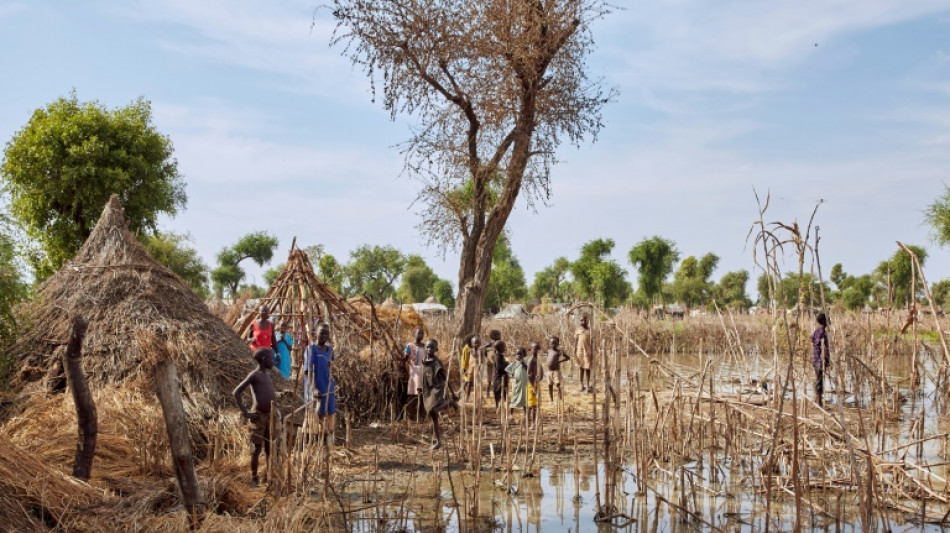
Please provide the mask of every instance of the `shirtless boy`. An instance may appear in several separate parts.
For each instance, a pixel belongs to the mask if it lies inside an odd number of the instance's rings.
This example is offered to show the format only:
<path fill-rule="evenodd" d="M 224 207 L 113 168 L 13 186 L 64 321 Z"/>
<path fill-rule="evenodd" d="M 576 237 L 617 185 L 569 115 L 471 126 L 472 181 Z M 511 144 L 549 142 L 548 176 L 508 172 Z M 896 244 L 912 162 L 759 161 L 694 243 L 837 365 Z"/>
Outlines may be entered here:
<path fill-rule="evenodd" d="M 256 487 L 259 483 L 258 473 L 259 459 L 262 447 L 268 459 L 270 452 L 270 427 L 269 420 L 273 402 L 275 397 L 275 391 L 270 377 L 266 371 L 274 368 L 274 353 L 270 348 L 260 347 L 254 353 L 254 357 L 258 364 L 258 368 L 253 371 L 234 389 L 233 394 L 236 403 L 241 412 L 243 417 L 251 421 L 251 440 L 253 447 L 251 462 L 252 486 Z M 250 411 L 246 408 L 241 398 L 243 392 L 249 385 L 251 389 L 252 403 Z"/>

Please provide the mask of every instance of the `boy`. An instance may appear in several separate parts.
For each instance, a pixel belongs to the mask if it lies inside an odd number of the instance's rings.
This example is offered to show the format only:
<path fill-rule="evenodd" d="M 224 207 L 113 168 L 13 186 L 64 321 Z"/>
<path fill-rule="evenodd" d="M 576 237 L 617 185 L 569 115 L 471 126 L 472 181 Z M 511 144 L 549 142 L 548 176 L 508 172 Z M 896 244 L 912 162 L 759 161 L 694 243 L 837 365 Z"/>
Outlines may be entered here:
<path fill-rule="evenodd" d="M 276 361 L 277 366 L 282 376 L 286 379 L 290 379 L 291 367 L 291 349 L 294 343 L 294 339 L 288 331 L 290 325 L 286 320 L 282 320 L 280 324 L 279 333 L 276 345 L 278 357 Z"/>
<path fill-rule="evenodd" d="M 539 362 L 541 347 L 540 343 L 536 342 L 531 342 L 531 356 L 527 361 L 527 415 L 529 422 L 532 426 L 538 415 L 540 382 L 543 372 L 543 368 Z"/>
<path fill-rule="evenodd" d="M 526 350 L 523 348 L 519 348 L 516 353 L 516 360 L 511 363 L 505 370 L 510 377 L 511 381 L 511 388 L 509 405 L 509 409 L 523 408 L 527 411 L 527 365 L 525 364 Z"/>
<path fill-rule="evenodd" d="M 317 413 L 322 427 L 326 428 L 328 433 L 327 438 L 331 445 L 334 441 L 336 407 L 335 392 L 335 383 L 330 372 L 330 362 L 334 360 L 334 352 L 332 346 L 328 344 L 330 329 L 326 323 L 319 325 L 317 332 L 317 342 L 309 346 L 307 359 L 309 372 L 313 379 L 308 386 L 313 386 L 313 393 L 319 401 Z"/>
<path fill-rule="evenodd" d="M 407 395 L 411 396 L 417 396 L 422 387 L 421 379 L 422 363 L 426 355 L 425 346 L 422 341 L 424 335 L 424 331 L 420 326 L 414 330 L 414 343 L 407 344 L 404 350 L 404 361 L 407 365 L 408 369 Z"/>
<path fill-rule="evenodd" d="M 480 344 L 480 339 L 476 334 L 468 338 L 468 341 L 462 349 L 460 364 L 460 371 L 463 384 L 463 391 L 466 399 L 470 397 L 474 384 L 474 380 L 477 379 L 478 365 L 478 351 Z"/>
<path fill-rule="evenodd" d="M 499 330 L 492 329 L 489 333 L 489 342 L 482 348 L 482 360 L 485 361 L 486 372 L 485 374 L 487 383 L 486 392 L 486 396 L 490 396 L 493 390 L 494 379 L 497 374 L 495 366 L 495 361 L 497 358 L 495 347 L 497 343 L 501 342 L 501 334 Z"/>
<path fill-rule="evenodd" d="M 257 487 L 259 483 L 258 472 L 259 461 L 262 445 L 266 458 L 269 458 L 270 448 L 270 415 L 275 395 L 274 387 L 267 371 L 274 367 L 274 353 L 270 348 L 260 347 L 254 353 L 254 358 L 258 364 L 258 368 L 250 373 L 233 391 L 234 399 L 244 418 L 251 420 L 251 441 L 254 448 L 252 453 L 251 464 L 252 486 Z M 241 399 L 241 395 L 248 386 L 251 386 L 252 403 L 250 412 L 246 409 Z"/>
<path fill-rule="evenodd" d="M 816 316 L 816 321 L 818 326 L 811 336 L 813 351 L 812 362 L 816 376 L 815 387 L 816 401 L 819 406 L 823 406 L 823 380 L 824 370 L 830 366 L 830 354 L 827 333 L 826 334 L 827 318 L 823 312 Z M 822 346 L 824 350 L 824 356 L 822 359 Z"/>
<path fill-rule="evenodd" d="M 491 389 L 494 395 L 496 411 L 498 409 L 502 399 L 507 399 L 508 395 L 508 386 L 509 376 L 506 372 L 507 360 L 505 359 L 506 345 L 503 341 L 499 340 L 493 343 L 493 359 L 491 363 L 494 373 Z"/>
<path fill-rule="evenodd" d="M 423 362 L 422 381 L 422 396 L 425 409 L 428 416 L 432 420 L 434 439 L 431 449 L 439 449 L 442 444 L 442 436 L 439 421 L 439 413 L 446 407 L 451 406 L 458 408 L 451 391 L 447 391 L 446 378 L 446 372 L 441 361 L 437 356 L 438 350 L 438 343 L 436 339 L 430 339 L 426 344 L 426 357 Z"/>
<path fill-rule="evenodd" d="M 571 359 L 559 347 L 559 338 L 556 336 L 551 336 L 549 340 L 549 348 L 547 355 L 546 365 L 548 370 L 547 377 L 550 398 L 553 403 L 554 399 L 554 388 L 557 388 L 559 400 L 563 400 L 561 387 L 562 377 L 560 369 L 561 363 Z"/>
<path fill-rule="evenodd" d="M 580 374 L 581 392 L 593 392 L 593 387 L 591 383 L 591 371 L 593 359 L 593 350 L 592 335 L 589 326 L 589 320 L 586 314 L 580 317 L 579 327 L 575 333 L 575 358 L 577 359 L 580 370 Z"/>

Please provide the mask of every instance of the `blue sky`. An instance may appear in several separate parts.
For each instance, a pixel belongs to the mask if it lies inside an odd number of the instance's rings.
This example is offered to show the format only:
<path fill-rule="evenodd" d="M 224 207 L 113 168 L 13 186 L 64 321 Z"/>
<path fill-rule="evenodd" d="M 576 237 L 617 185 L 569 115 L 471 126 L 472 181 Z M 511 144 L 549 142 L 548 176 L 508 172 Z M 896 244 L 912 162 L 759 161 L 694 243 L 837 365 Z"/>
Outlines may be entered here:
<path fill-rule="evenodd" d="M 753 266 L 745 235 L 757 215 L 753 189 L 772 194 L 771 220 L 805 222 L 819 198 L 823 266 L 841 262 L 850 273 L 865 273 L 896 250 L 895 240 L 927 246 L 931 253 L 924 271 L 932 282 L 950 276 L 950 251 L 931 244 L 921 211 L 950 183 L 950 0 L 801 0 L 797 2 L 645 0 L 631 3 L 593 27 L 598 47 L 590 59 L 591 71 L 619 90 L 618 98 L 605 109 L 606 125 L 596 143 L 564 148 L 552 176 L 552 199 L 535 212 L 520 204 L 509 221 L 514 251 L 530 277 L 562 254 L 572 259 L 586 240 L 607 236 L 618 242 L 614 255 L 636 279 L 625 253 L 640 239 L 657 234 L 675 240 L 683 256 L 715 252 L 723 258 L 715 275 Z M 152 101 L 158 128 L 172 138 L 189 197 L 188 210 L 163 224 L 168 229 L 188 233 L 210 266 L 217 252 L 247 232 L 265 229 L 281 238 L 280 260 L 295 235 L 303 245 L 320 243 L 341 259 L 360 243 L 385 244 L 425 256 L 441 276 L 456 282 L 457 256 L 423 246 L 414 199 L 420 183 L 403 172 L 396 144 L 408 137 L 411 118 L 393 120 L 371 97 L 367 78 L 328 44 L 333 25 L 328 12 L 307 1 L 185 0 L 58 2 L 0 2 L 0 60 L 6 77 L 0 88 L 0 137 L 5 143 L 35 109 L 75 88 L 79 97 L 117 107 L 142 95 Z"/>

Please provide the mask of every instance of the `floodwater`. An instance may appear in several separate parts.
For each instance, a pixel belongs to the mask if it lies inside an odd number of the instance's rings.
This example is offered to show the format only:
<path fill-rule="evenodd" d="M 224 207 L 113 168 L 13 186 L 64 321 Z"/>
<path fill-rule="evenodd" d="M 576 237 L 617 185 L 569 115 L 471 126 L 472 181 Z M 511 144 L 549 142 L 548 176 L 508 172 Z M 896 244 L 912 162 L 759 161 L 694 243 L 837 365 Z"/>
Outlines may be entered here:
<path fill-rule="evenodd" d="M 708 450 L 697 460 L 684 466 L 682 475 L 654 475 L 647 486 L 639 486 L 635 466 L 627 465 L 621 474 L 623 502 L 615 502 L 622 517 L 609 524 L 598 524 L 594 518 L 598 508 L 597 477 L 603 482 L 603 466 L 583 456 L 576 465 L 571 451 L 545 455 L 537 476 L 523 477 L 516 471 L 508 484 L 504 472 L 483 471 L 478 496 L 479 516 L 487 517 L 461 523 L 460 508 L 471 508 L 472 502 L 465 501 L 472 483 L 472 473 L 460 471 L 419 474 L 408 491 L 414 496 L 402 504 L 368 508 L 351 516 L 351 529 L 361 532 L 390 531 L 451 532 L 460 531 L 523 532 L 558 531 L 581 532 L 634 531 L 668 532 L 721 531 L 757 532 L 767 530 L 765 498 L 750 491 L 748 465 L 732 464 L 727 459 L 713 458 Z M 890 385 L 896 389 L 901 402 L 901 417 L 871 432 L 867 438 L 871 450 L 882 451 L 948 430 L 933 403 L 934 387 L 926 366 L 922 386 L 916 391 L 910 391 L 908 357 L 889 362 L 884 372 Z M 912 523 L 902 512 L 889 512 L 886 518 L 875 516 L 876 524 L 861 524 L 856 513 L 854 492 L 824 491 L 809 493 L 809 501 L 828 512 L 821 513 L 806 505 L 802 514 L 806 530 L 855 532 L 870 529 L 881 531 L 945 531 L 937 525 Z M 715 360 L 716 393 L 726 394 L 754 390 L 763 380 L 772 381 L 772 362 L 756 356 L 742 361 L 720 357 Z M 884 459 L 928 466 L 937 477 L 920 474 L 920 478 L 938 493 L 947 494 L 947 488 L 939 479 L 947 477 L 948 438 L 944 437 L 882 455 Z M 778 495 L 771 500 L 771 531 L 790 531 L 794 512 L 792 497 Z M 706 355 L 686 354 L 666 360 L 686 375 L 698 375 L 705 364 Z M 846 404 L 859 406 L 869 400 L 869 393 L 847 393 L 843 394 Z M 701 520 L 687 518 L 675 508 L 676 504 L 696 510 Z M 801 391 L 811 391 L 811 384 L 800 383 Z M 837 394 L 827 394 L 833 409 Z M 622 369 L 624 377 L 638 369 Z M 910 502 L 910 507 L 918 508 L 917 502 Z"/>

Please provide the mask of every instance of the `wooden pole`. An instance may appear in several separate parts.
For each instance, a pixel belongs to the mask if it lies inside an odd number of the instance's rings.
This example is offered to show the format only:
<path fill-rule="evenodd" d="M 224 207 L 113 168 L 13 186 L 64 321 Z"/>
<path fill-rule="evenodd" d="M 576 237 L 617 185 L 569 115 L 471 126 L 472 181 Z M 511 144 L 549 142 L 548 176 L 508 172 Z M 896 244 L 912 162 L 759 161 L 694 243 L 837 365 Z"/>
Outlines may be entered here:
<path fill-rule="evenodd" d="M 157 395 L 161 404 L 171 449 L 174 469 L 185 507 L 192 516 L 197 508 L 204 505 L 204 500 L 195 469 L 190 443 L 187 423 L 180 392 L 180 384 L 176 366 L 170 358 L 164 357 L 155 365 L 155 386 Z"/>
<path fill-rule="evenodd" d="M 78 426 L 78 439 L 73 468 L 73 476 L 84 481 L 89 481 L 96 446 L 98 430 L 97 413 L 95 405 L 83 373 L 81 348 L 83 339 L 87 329 L 87 323 L 82 317 L 74 316 L 70 338 L 63 360 L 68 384 L 72 394 L 76 410 Z"/>

